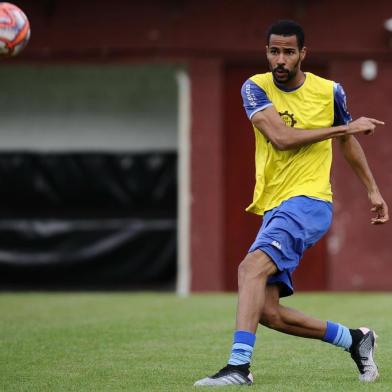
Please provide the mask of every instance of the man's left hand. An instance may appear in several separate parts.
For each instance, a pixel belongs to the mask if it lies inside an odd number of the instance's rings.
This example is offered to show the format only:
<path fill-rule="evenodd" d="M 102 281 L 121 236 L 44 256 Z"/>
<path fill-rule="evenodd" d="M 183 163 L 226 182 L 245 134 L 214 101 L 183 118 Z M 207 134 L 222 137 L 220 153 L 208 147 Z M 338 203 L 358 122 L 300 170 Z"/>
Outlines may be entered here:
<path fill-rule="evenodd" d="M 389 219 L 388 211 L 388 207 L 386 203 L 383 199 L 379 191 L 377 190 L 378 191 L 373 191 L 368 194 L 370 202 L 371 202 L 372 206 L 371 211 L 375 213 L 375 216 L 371 218 L 371 224 L 377 225 L 386 223 Z"/>

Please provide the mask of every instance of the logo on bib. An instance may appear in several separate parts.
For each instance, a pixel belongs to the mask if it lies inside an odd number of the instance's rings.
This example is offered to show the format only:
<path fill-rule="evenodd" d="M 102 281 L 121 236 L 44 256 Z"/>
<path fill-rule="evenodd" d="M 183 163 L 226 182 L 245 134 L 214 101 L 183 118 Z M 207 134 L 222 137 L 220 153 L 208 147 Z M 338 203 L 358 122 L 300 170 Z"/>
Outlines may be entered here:
<path fill-rule="evenodd" d="M 286 126 L 293 127 L 298 122 L 294 119 L 294 115 L 293 113 L 289 113 L 287 110 L 283 112 L 279 112 L 279 114 L 284 122 L 285 122 Z"/>

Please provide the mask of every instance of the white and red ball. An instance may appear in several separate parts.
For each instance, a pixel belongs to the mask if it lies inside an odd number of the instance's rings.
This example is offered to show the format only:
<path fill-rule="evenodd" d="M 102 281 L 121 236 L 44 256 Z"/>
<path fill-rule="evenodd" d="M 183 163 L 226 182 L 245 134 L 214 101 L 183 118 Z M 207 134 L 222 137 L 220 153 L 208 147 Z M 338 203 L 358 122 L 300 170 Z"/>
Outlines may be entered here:
<path fill-rule="evenodd" d="M 26 46 L 30 38 L 30 26 L 29 21 L 23 11 L 15 5 L 4 2 L 0 2 L 0 56 L 15 56 Z"/>

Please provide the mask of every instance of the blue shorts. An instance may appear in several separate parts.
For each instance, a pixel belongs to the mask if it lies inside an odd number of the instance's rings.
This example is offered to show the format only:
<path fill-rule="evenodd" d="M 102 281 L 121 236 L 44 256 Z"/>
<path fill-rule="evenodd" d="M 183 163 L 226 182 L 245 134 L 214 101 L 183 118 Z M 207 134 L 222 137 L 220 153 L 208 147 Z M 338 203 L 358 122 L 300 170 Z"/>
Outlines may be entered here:
<path fill-rule="evenodd" d="M 278 272 L 269 278 L 267 284 L 279 284 L 281 297 L 288 296 L 294 293 L 291 274 L 299 264 L 305 250 L 315 244 L 326 232 L 330 226 L 333 214 L 332 203 L 325 201 L 302 196 L 298 196 L 289 199 L 283 202 L 277 207 L 266 212 L 264 216 L 262 225 L 257 235 L 256 239 L 250 248 L 249 253 L 258 249 L 269 255 L 278 268 Z"/>

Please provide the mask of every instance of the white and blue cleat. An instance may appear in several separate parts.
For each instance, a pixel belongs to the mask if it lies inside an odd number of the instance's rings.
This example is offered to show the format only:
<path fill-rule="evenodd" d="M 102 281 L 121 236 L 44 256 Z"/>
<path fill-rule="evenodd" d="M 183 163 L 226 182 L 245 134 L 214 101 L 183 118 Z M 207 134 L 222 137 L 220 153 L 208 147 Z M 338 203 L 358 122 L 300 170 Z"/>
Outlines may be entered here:
<path fill-rule="evenodd" d="M 235 367 L 236 366 L 228 365 L 222 369 L 214 375 L 212 376 L 201 379 L 195 382 L 194 386 L 217 386 L 240 385 L 252 385 L 253 381 L 253 377 L 251 373 L 242 371 Z"/>
<path fill-rule="evenodd" d="M 363 335 L 362 339 L 354 346 L 349 349 L 352 358 L 356 364 L 360 373 L 359 376 L 359 380 L 362 382 L 372 382 L 376 380 L 379 375 L 378 368 L 374 360 L 374 354 L 376 346 L 376 342 L 377 336 L 374 331 L 364 327 L 358 329 L 362 330 Z"/>

